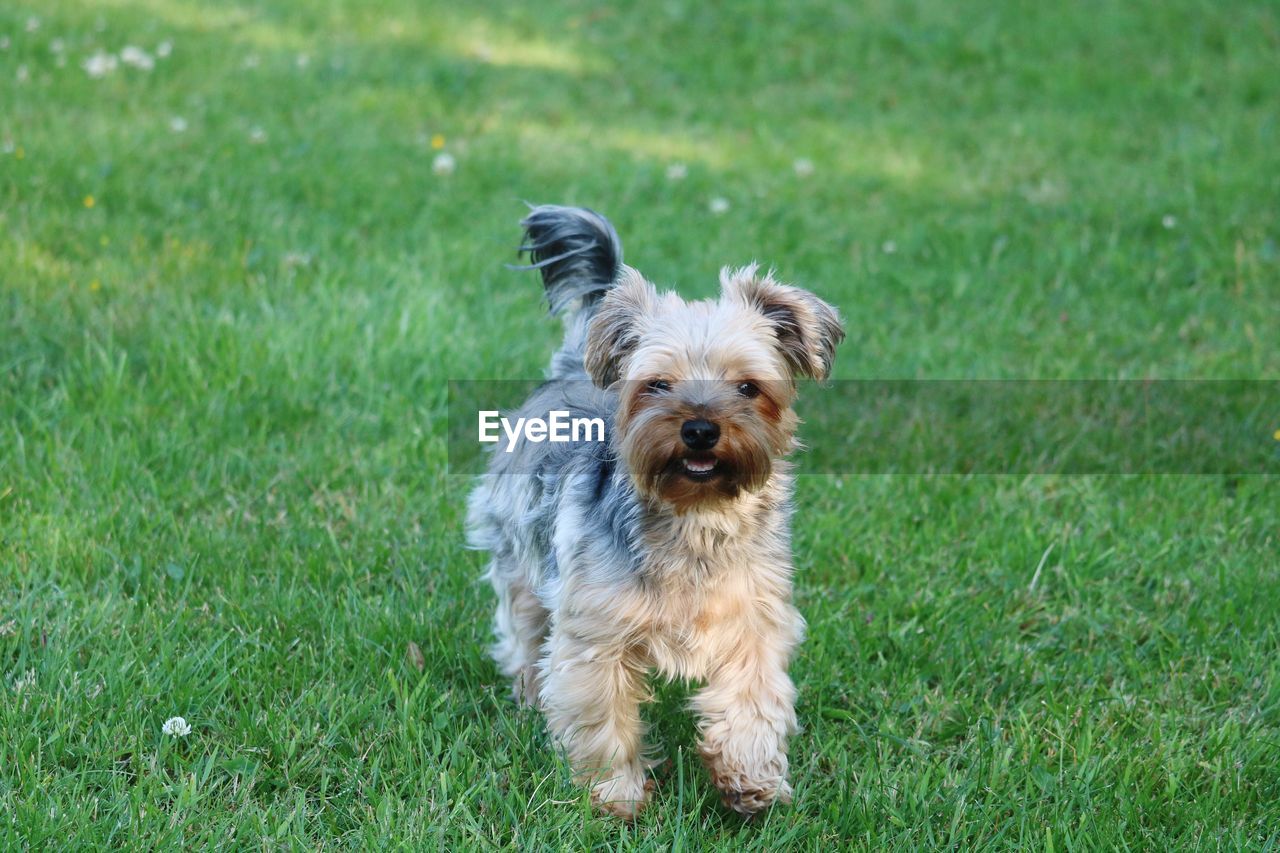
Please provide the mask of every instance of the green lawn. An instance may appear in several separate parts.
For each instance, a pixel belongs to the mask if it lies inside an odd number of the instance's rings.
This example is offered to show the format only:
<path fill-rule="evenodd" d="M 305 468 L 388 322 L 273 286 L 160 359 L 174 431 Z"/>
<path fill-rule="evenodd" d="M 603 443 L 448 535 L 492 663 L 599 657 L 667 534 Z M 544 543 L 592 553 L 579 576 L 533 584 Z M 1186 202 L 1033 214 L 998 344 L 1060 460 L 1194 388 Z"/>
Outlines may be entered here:
<path fill-rule="evenodd" d="M 1280 378 L 1280 8 L 1269 2 L 803 2 L 503 3 L 17 0 L 0 8 L 0 849 L 111 846 L 783 848 L 1025 846 L 1037 849 L 1274 847 L 1280 842 L 1280 499 L 1269 477 L 803 477 L 796 523 L 797 599 L 811 632 L 794 667 L 803 730 L 792 745 L 795 802 L 746 824 L 724 810 L 694 756 L 682 685 L 663 687 L 650 719 L 667 756 L 655 801 L 634 827 L 595 817 L 533 715 L 516 709 L 485 654 L 491 597 L 460 531 L 467 480 L 445 473 L 446 380 L 538 377 L 560 332 L 543 314 L 535 276 L 508 272 L 523 201 L 589 204 L 614 218 L 634 266 L 692 296 L 713 293 L 718 266 L 758 259 L 840 306 L 849 323 L 836 377 Z M 92 78 L 81 63 L 130 44 L 154 57 Z M 176 714 L 192 725 L 185 739 L 160 730 Z M 434 174 L 440 145 L 457 169 Z"/>

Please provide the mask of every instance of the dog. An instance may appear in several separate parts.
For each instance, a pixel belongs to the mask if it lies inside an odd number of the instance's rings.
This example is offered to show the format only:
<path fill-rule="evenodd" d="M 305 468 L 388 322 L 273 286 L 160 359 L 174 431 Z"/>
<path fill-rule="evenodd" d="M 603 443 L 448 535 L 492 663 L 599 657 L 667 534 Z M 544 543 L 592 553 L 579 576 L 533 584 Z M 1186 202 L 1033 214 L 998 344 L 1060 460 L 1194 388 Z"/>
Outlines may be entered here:
<path fill-rule="evenodd" d="M 600 811 L 630 820 L 642 809 L 653 786 L 640 708 L 649 697 L 648 672 L 703 683 L 690 702 L 698 719 L 699 753 L 726 806 L 747 817 L 789 798 L 787 739 L 797 729 L 789 661 L 803 636 L 804 621 L 792 602 L 791 532 L 793 472 L 787 457 L 798 445 L 793 405 L 800 379 L 827 379 L 844 330 L 838 310 L 805 290 L 780 283 L 756 265 L 721 270 L 719 299 L 688 302 L 656 287 L 623 261 L 620 239 L 606 218 L 586 208 L 536 206 L 522 222 L 530 268 L 540 271 L 552 313 L 565 316 L 566 338 L 551 360 L 548 381 L 529 398 L 519 414 L 537 418 L 557 409 L 605 421 L 605 441 L 521 441 L 504 453 L 496 450 L 467 507 L 470 545 L 492 555 L 485 575 L 497 594 L 493 658 L 512 683 L 516 700 L 542 710 L 549 732 Z"/>

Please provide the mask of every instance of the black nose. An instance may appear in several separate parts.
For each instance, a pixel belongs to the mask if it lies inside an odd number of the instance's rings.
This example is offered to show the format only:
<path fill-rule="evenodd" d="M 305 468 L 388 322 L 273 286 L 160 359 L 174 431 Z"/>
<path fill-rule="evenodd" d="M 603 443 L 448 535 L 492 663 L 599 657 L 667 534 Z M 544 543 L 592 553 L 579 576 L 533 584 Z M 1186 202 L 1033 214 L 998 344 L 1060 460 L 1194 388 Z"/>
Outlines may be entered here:
<path fill-rule="evenodd" d="M 686 446 L 695 450 L 709 450 L 715 446 L 720 435 L 720 426 L 703 419 L 685 421 L 681 430 L 681 437 Z"/>

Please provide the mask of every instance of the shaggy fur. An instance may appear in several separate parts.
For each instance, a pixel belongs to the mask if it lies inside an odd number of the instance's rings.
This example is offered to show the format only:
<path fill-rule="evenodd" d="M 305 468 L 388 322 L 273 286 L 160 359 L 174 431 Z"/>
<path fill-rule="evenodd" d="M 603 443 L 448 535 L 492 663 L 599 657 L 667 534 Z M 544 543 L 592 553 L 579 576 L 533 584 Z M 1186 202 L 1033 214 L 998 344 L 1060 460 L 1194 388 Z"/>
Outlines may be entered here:
<path fill-rule="evenodd" d="M 549 730 L 602 811 L 630 819 L 643 806 L 651 786 L 640 710 L 650 672 L 703 682 L 691 703 L 698 717 L 699 752 L 727 806 L 748 815 L 790 797 L 786 743 L 795 726 L 795 690 L 786 670 L 805 623 L 791 602 L 790 520 L 792 477 L 786 457 L 795 447 L 793 402 L 799 378 L 826 378 L 843 331 L 837 311 L 808 292 L 778 283 L 754 265 L 721 272 L 719 300 L 689 302 L 657 289 L 621 261 L 621 243 L 605 218 L 583 209 L 543 206 L 523 221 L 534 268 L 540 268 L 553 310 L 565 313 L 566 341 L 552 359 L 550 380 L 528 400 L 518 415 L 543 417 L 554 408 L 606 421 L 606 443 L 521 442 L 512 453 L 497 452 L 469 502 L 471 544 L 492 553 L 487 575 L 497 594 L 495 658 L 520 700 L 543 710 Z"/>

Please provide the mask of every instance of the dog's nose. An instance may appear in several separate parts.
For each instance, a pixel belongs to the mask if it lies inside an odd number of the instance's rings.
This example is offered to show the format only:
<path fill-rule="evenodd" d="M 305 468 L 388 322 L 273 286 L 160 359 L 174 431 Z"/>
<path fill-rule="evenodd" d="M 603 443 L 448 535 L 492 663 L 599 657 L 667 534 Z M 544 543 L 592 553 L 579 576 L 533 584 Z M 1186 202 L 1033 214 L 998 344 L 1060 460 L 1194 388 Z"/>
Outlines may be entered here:
<path fill-rule="evenodd" d="M 704 419 L 688 420 L 682 425 L 681 436 L 685 445 L 691 449 L 698 450 L 709 450 L 715 446 L 721 433 L 718 425 Z"/>

